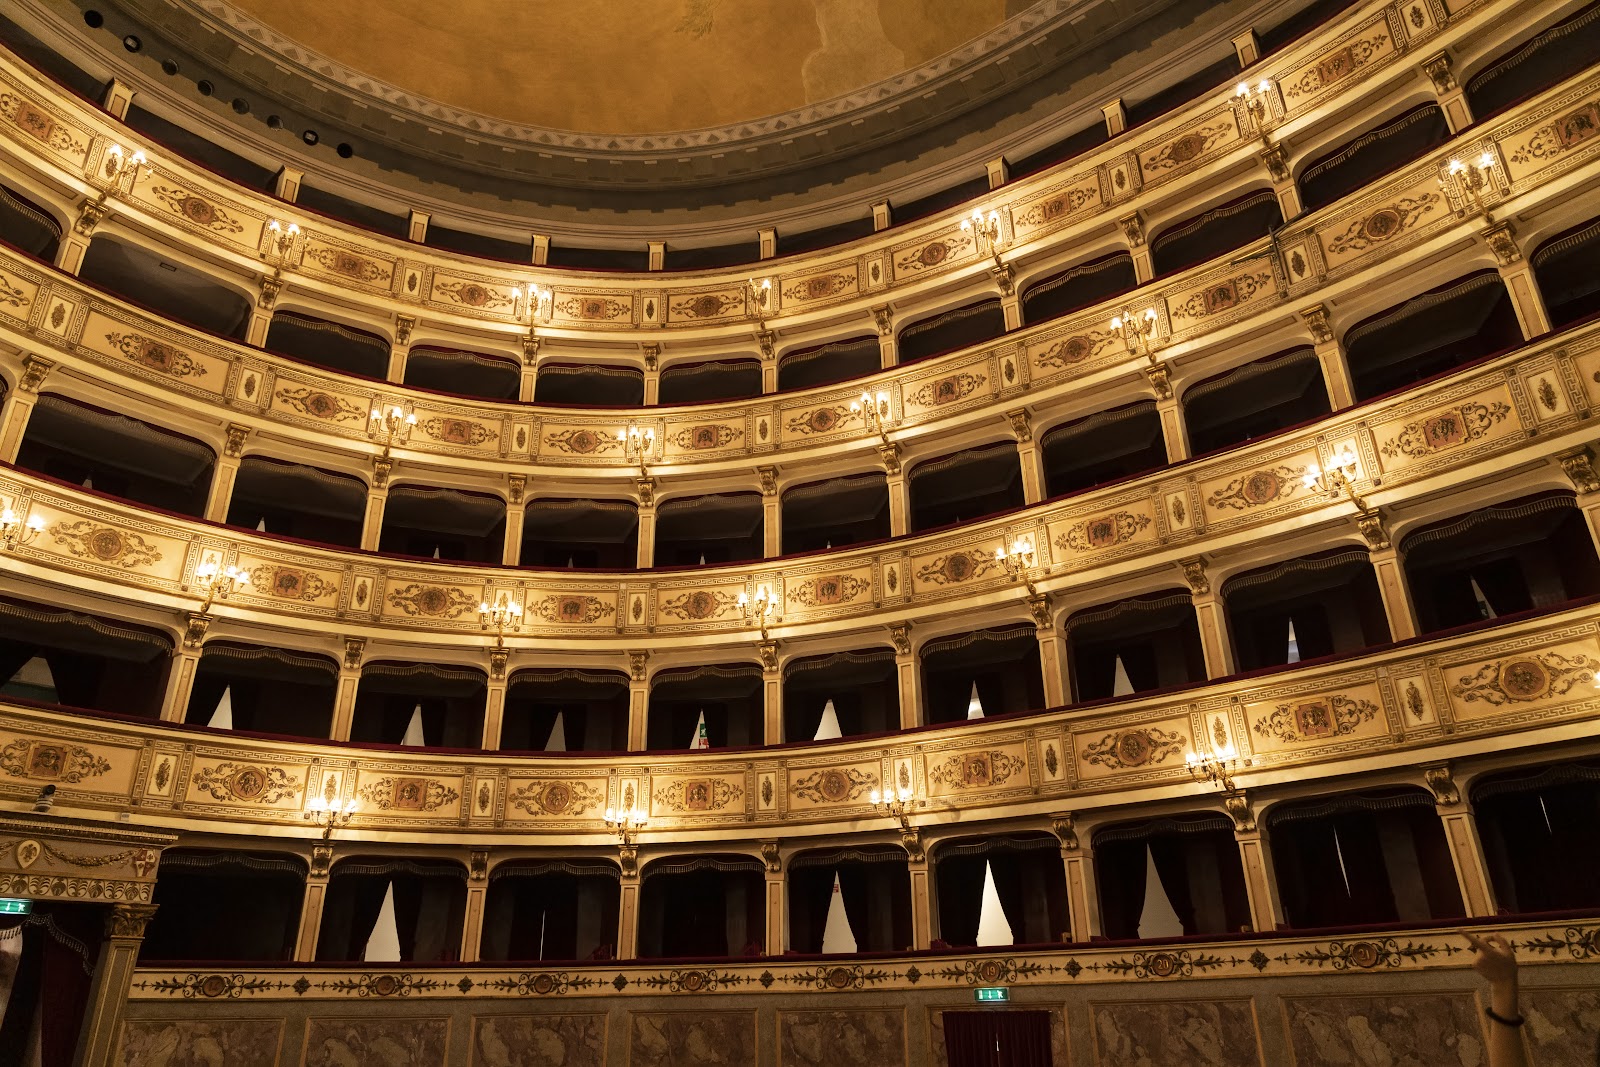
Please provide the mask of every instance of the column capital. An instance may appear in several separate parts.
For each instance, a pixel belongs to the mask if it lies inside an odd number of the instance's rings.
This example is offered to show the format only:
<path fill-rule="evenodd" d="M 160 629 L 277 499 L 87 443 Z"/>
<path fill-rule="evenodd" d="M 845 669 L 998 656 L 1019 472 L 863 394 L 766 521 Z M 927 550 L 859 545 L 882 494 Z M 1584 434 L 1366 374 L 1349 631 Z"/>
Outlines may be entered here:
<path fill-rule="evenodd" d="M 1135 248 L 1144 247 L 1146 240 L 1145 225 L 1141 213 L 1137 210 L 1132 213 L 1117 220 L 1129 245 Z"/>
<path fill-rule="evenodd" d="M 1423 767 L 1423 781 L 1434 797 L 1436 805 L 1439 809 L 1454 809 L 1462 806 L 1462 796 L 1453 776 L 1453 770 L 1448 762 Z"/>
<path fill-rule="evenodd" d="M 1052 831 L 1057 837 L 1063 852 L 1071 852 L 1079 850 L 1080 844 L 1076 831 L 1074 814 L 1068 812 L 1063 812 L 1052 816 Z"/>
<path fill-rule="evenodd" d="M 1482 231 L 1481 236 L 1495 257 L 1499 267 L 1509 267 L 1522 261 L 1523 257 L 1517 238 L 1515 227 L 1510 221 L 1503 221 L 1490 226 Z"/>
<path fill-rule="evenodd" d="M 1236 790 L 1223 797 L 1224 808 L 1233 823 L 1235 834 L 1253 834 L 1258 832 L 1257 820 L 1247 793 L 1243 790 Z"/>
<path fill-rule="evenodd" d="M 657 484 L 655 477 L 645 476 L 636 479 L 636 485 L 641 507 L 655 507 L 654 495 Z"/>
<path fill-rule="evenodd" d="M 240 458 L 245 443 L 250 433 L 250 427 L 236 424 L 228 424 L 225 431 L 226 439 L 224 446 L 224 455 L 229 458 Z"/>
<path fill-rule="evenodd" d="M 116 903 L 106 919 L 105 934 L 109 939 L 139 940 L 143 938 L 147 924 L 157 911 L 157 905 L 137 903 Z"/>
<path fill-rule="evenodd" d="M 18 387 L 22 392 L 36 393 L 55 364 L 53 361 L 34 355 L 28 355 L 23 358 L 23 371 L 18 382 Z"/>
<path fill-rule="evenodd" d="M 921 839 L 919 827 L 910 827 L 900 832 L 901 843 L 907 854 L 909 865 L 913 867 L 923 867 L 926 863 L 926 856 L 924 844 Z"/>
<path fill-rule="evenodd" d="M 1312 336 L 1313 343 L 1319 345 L 1333 343 L 1337 338 L 1332 326 L 1328 307 L 1324 304 L 1319 304 L 1300 310 L 1299 315 L 1306 324 Z"/>
<path fill-rule="evenodd" d="M 1026 407 L 1013 410 L 1006 411 L 1005 415 L 1009 422 L 1013 433 L 1018 443 L 1026 443 L 1033 440 L 1030 411 Z"/>
<path fill-rule="evenodd" d="M 650 650 L 630 650 L 628 654 L 630 679 L 635 682 L 646 682 L 648 678 L 648 661 L 650 657 Z"/>
<path fill-rule="evenodd" d="M 211 620 L 211 616 L 203 612 L 186 612 L 185 617 L 185 630 L 182 643 L 184 649 L 195 652 L 201 648 Z"/>
<path fill-rule="evenodd" d="M 1027 596 L 1027 604 L 1030 616 L 1036 627 L 1036 631 L 1042 633 L 1054 631 L 1054 626 L 1051 614 L 1051 600 L 1049 594 L 1045 592 L 1037 592 Z"/>
<path fill-rule="evenodd" d="M 893 313 L 890 305 L 879 305 L 871 309 L 874 320 L 875 327 L 879 336 L 890 336 L 893 332 Z"/>
<path fill-rule="evenodd" d="M 1161 401 L 1173 400 L 1174 396 L 1170 381 L 1170 371 L 1167 363 L 1157 363 L 1145 369 L 1147 379 L 1157 399 Z"/>
<path fill-rule="evenodd" d="M 395 343 L 401 346 L 406 346 L 410 344 L 411 337 L 417 320 L 413 315 L 396 314 Z"/>
<path fill-rule="evenodd" d="M 1581 446 L 1570 451 L 1559 453 L 1555 457 L 1565 474 L 1579 494 L 1588 494 L 1600 491 L 1600 473 L 1595 470 L 1593 454 L 1587 446 Z"/>
<path fill-rule="evenodd" d="M 776 672 L 778 665 L 778 651 L 779 641 L 770 639 L 760 641 L 756 647 L 764 673 L 770 673 Z"/>
<path fill-rule="evenodd" d="M 1213 593 L 1205 559 L 1198 556 L 1178 561 L 1180 568 L 1193 596 L 1204 596 Z"/>
<path fill-rule="evenodd" d="M 783 869 L 782 858 L 780 854 L 778 840 L 760 842 L 760 854 L 768 874 L 780 874 Z"/>
<path fill-rule="evenodd" d="M 393 460 L 385 456 L 374 456 L 373 461 L 373 478 L 372 485 L 369 489 L 369 493 L 382 492 L 386 495 L 388 483 L 393 467 Z"/>
<path fill-rule="evenodd" d="M 1448 52 L 1443 50 L 1424 59 L 1421 64 L 1422 71 L 1429 79 L 1436 94 L 1442 94 L 1455 90 L 1458 86 L 1453 70 L 1453 62 Z"/>
<path fill-rule="evenodd" d="M 760 483 L 761 495 L 769 497 L 777 495 L 777 478 L 779 471 L 777 467 L 772 465 L 763 465 L 756 468 Z"/>
<path fill-rule="evenodd" d="M 1380 508 L 1368 508 L 1357 513 L 1356 520 L 1359 532 L 1367 543 L 1370 551 L 1381 551 L 1391 548 L 1391 542 Z"/>
<path fill-rule="evenodd" d="M 508 497 L 511 504 L 523 504 L 528 476 L 521 474 L 509 474 L 507 478 L 508 482 Z"/>
<path fill-rule="evenodd" d="M 309 869 L 309 877 L 316 879 L 325 879 L 329 877 L 333 855 L 333 847 L 329 844 L 314 844 Z"/>
<path fill-rule="evenodd" d="M 898 443 L 893 442 L 886 444 L 878 445 L 878 451 L 887 475 L 899 475 L 901 471 L 901 451 Z"/>
<path fill-rule="evenodd" d="M 1270 144 L 1259 154 L 1259 158 L 1267 170 L 1273 182 L 1279 184 L 1283 184 L 1291 181 L 1291 171 L 1287 152 L 1282 142 L 1275 142 Z"/>
<path fill-rule="evenodd" d="M 909 621 L 889 624 L 888 628 L 891 641 L 898 656 L 909 656 L 912 651 L 912 644 L 910 634 L 913 624 Z"/>
<path fill-rule="evenodd" d="M 661 342 L 645 342 L 640 344 L 646 372 L 658 371 L 659 359 L 662 349 Z"/>
<path fill-rule="evenodd" d="M 343 668 L 348 671 L 360 671 L 364 652 L 366 645 L 366 638 L 345 636 L 343 640 L 344 645 L 343 660 Z"/>

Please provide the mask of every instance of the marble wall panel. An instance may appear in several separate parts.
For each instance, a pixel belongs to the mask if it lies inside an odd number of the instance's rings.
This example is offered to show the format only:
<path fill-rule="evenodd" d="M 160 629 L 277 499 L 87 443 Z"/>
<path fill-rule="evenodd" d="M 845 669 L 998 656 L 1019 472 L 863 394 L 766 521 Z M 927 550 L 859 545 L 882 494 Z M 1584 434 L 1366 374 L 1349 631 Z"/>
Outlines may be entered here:
<path fill-rule="evenodd" d="M 1221 1000 L 1213 1001 L 1188 1001 L 1097 1003 L 1090 1008 L 1095 1067 L 1262 1067 L 1254 1014 L 1250 1000 Z"/>
<path fill-rule="evenodd" d="M 450 1017 L 417 1016 L 398 1010 L 382 1018 L 313 1018 L 309 1020 L 301 1062 L 302 1067 L 441 1067 L 446 1061 L 450 1024 Z"/>
<path fill-rule="evenodd" d="M 716 1065 L 746 1067 L 757 1062 L 756 1016 L 754 1011 L 680 1011 L 676 1012 L 636 1012 L 631 1014 L 628 1067 L 712 1067 Z"/>
<path fill-rule="evenodd" d="M 1484 1063 L 1485 1047 L 1474 999 L 1471 993 L 1438 993 L 1411 995 L 1285 997 L 1282 1005 L 1295 1067 L 1345 1067 L 1386 1064 L 1414 1067 L 1464 1067 Z"/>
<path fill-rule="evenodd" d="M 779 1067 L 893 1067 L 907 1062 L 905 1009 L 901 1008 L 824 1011 L 780 1011 L 777 1018 Z"/>
<path fill-rule="evenodd" d="M 607 1016 L 603 1014 L 541 1014 L 526 1016 L 480 1016 L 474 1018 L 469 1064 L 473 1067 L 604 1067 L 606 1056 Z"/>
<path fill-rule="evenodd" d="M 121 1033 L 117 1063 L 123 1067 L 276 1067 L 283 1039 L 283 1019 L 233 1019 L 208 1017 L 203 1019 L 151 1020 L 126 1022 Z"/>
<path fill-rule="evenodd" d="M 1600 1062 L 1600 988 L 1522 989 L 1523 1013 L 1527 1021 L 1524 1034 L 1532 1056 L 1532 1067 L 1591 1067 Z"/>

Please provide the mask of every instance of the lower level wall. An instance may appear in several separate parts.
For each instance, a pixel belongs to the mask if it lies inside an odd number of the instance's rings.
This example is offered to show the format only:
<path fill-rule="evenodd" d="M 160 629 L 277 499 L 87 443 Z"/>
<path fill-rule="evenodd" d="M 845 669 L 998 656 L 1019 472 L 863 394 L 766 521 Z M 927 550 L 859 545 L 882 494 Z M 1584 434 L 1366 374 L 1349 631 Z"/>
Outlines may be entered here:
<path fill-rule="evenodd" d="M 978 1008 L 971 990 L 981 985 L 1008 985 L 1011 1004 L 982 1010 L 1048 1009 L 1053 1017 L 1055 1064 L 1066 1067 L 1484 1067 L 1483 984 L 1470 969 L 1471 951 L 1457 929 L 1316 939 L 1268 939 L 1140 950 L 1090 946 L 1008 955 L 968 955 L 843 962 L 762 960 L 689 967 L 622 963 L 546 972 L 460 967 L 400 972 L 375 970 L 139 971 L 122 1035 L 121 1064 L 131 1067 L 696 1067 L 707 1065 L 806 1067 L 915 1067 L 944 1064 L 941 1011 Z M 1600 921 L 1501 927 L 1521 957 L 1525 1031 L 1533 1067 L 1595 1067 L 1600 1030 Z"/>

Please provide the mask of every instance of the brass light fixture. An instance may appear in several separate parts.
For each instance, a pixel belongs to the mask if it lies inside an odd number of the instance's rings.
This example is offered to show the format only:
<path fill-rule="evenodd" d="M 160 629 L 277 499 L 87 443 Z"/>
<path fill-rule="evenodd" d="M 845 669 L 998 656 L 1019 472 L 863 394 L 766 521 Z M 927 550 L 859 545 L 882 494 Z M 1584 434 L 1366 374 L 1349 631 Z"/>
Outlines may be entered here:
<path fill-rule="evenodd" d="M 302 233 L 298 224 L 291 222 L 286 224 L 275 218 L 269 220 L 266 229 L 266 246 L 260 253 L 262 260 L 273 261 L 279 269 L 287 267 L 294 258 Z"/>
<path fill-rule="evenodd" d="M 999 212 L 993 209 L 986 214 L 980 209 L 975 208 L 971 216 L 962 220 L 960 227 L 961 231 L 973 234 L 976 248 L 980 256 L 992 257 L 997 268 L 1002 265 L 1000 254 L 1001 224 Z"/>
<path fill-rule="evenodd" d="M 1264 79 L 1253 85 L 1243 82 L 1239 83 L 1236 90 L 1236 97 L 1243 103 L 1246 121 L 1251 129 L 1247 133 L 1259 136 L 1265 141 L 1269 140 L 1272 118 L 1270 102 L 1276 84 L 1270 79 Z"/>
<path fill-rule="evenodd" d="M 385 462 L 389 461 L 392 447 L 408 439 L 411 428 L 418 424 L 415 414 L 408 414 L 399 406 L 391 406 L 385 410 L 375 407 L 369 413 L 368 435 L 382 443 L 381 461 Z"/>
<path fill-rule="evenodd" d="M 207 614 L 215 601 L 228 599 L 234 592 L 250 584 L 250 578 L 247 572 L 233 565 L 222 567 L 214 560 L 209 560 L 197 566 L 194 577 L 196 584 L 206 591 L 200 612 L 202 616 Z"/>
<path fill-rule="evenodd" d="M 619 842 L 625 848 L 634 846 L 637 833 L 648 823 L 648 814 L 643 810 L 636 806 L 624 809 L 606 808 L 604 814 L 605 825 L 618 836 Z"/>
<path fill-rule="evenodd" d="M 498 596 L 493 605 L 486 601 L 479 604 L 480 628 L 485 631 L 492 630 L 496 633 L 495 650 L 505 650 L 504 635 L 508 629 L 513 632 L 520 630 L 520 623 L 523 612 L 522 607 L 510 598 L 508 593 L 502 592 Z"/>
<path fill-rule="evenodd" d="M 1125 308 L 1121 314 L 1113 317 L 1109 324 L 1111 333 L 1121 339 L 1130 355 L 1144 353 L 1152 364 L 1157 363 L 1154 342 L 1158 321 L 1157 311 L 1152 307 L 1138 313 Z"/>
<path fill-rule="evenodd" d="M 1495 159 L 1492 153 L 1486 151 L 1478 159 L 1465 161 L 1455 157 L 1450 161 L 1440 183 L 1448 194 L 1452 185 L 1462 206 L 1457 209 L 1458 216 L 1463 217 L 1479 212 L 1492 219 L 1484 206 L 1485 195 L 1492 189 Z"/>
<path fill-rule="evenodd" d="M 897 789 L 879 790 L 874 788 L 870 795 L 871 804 L 886 815 L 897 820 L 903 833 L 910 832 L 909 815 L 912 806 L 913 790 L 904 786 Z"/>
<path fill-rule="evenodd" d="M 0 513 L 0 548 L 6 551 L 25 546 L 33 542 L 44 528 L 44 520 L 38 516 L 29 516 L 24 522 L 11 507 L 5 507 Z"/>
<path fill-rule="evenodd" d="M 1352 483 L 1358 468 L 1358 458 L 1347 446 L 1343 451 L 1329 458 L 1327 467 L 1320 467 L 1315 463 L 1310 464 L 1304 473 L 1303 482 L 1307 489 L 1333 495 L 1344 492 L 1361 512 L 1366 512 L 1370 510 L 1364 500 L 1355 490 Z"/>
<path fill-rule="evenodd" d="M 353 798 L 341 805 L 336 801 L 331 801 L 319 796 L 312 799 L 309 804 L 309 810 L 305 812 L 303 817 L 322 828 L 322 840 L 329 840 L 334 829 L 343 827 L 350 822 L 356 807 L 356 802 Z"/>
<path fill-rule="evenodd" d="M 1034 544 L 1030 537 L 1024 536 L 1011 542 L 1009 546 L 1004 544 L 995 550 L 995 560 L 1004 570 L 1011 581 L 1022 581 L 1030 596 L 1037 595 L 1033 579 L 1036 558 Z"/>
<path fill-rule="evenodd" d="M 770 278 L 755 279 L 751 278 L 746 280 L 745 293 L 749 314 L 757 320 L 758 326 L 763 323 L 765 315 L 769 310 L 772 284 Z"/>
<path fill-rule="evenodd" d="M 777 607 L 777 598 L 770 587 L 765 584 L 758 584 L 753 599 L 742 591 L 738 594 L 737 602 L 744 614 L 746 621 L 757 626 L 763 643 L 769 641 L 768 625 L 771 618 L 775 615 Z"/>
<path fill-rule="evenodd" d="M 114 143 L 108 147 L 102 171 L 102 178 L 105 191 L 102 195 L 102 202 L 106 194 L 113 194 L 123 197 L 130 196 L 137 182 L 150 176 L 152 169 L 143 151 L 135 149 L 130 153 L 119 144 Z"/>
<path fill-rule="evenodd" d="M 532 325 L 537 317 L 546 310 L 547 303 L 553 295 L 553 290 L 535 283 L 531 283 L 526 287 L 513 287 L 511 291 L 514 304 L 514 314 L 519 321 Z M 526 303 L 522 299 L 525 293 L 527 297 Z"/>
<path fill-rule="evenodd" d="M 626 427 L 618 431 L 617 439 L 624 449 L 625 458 L 638 463 L 641 478 L 648 478 L 647 464 L 654 452 L 656 435 L 653 427 L 640 427 L 631 421 Z"/>
<path fill-rule="evenodd" d="M 884 447 L 890 445 L 887 432 L 894 422 L 890 395 L 885 391 L 880 390 L 875 393 L 869 391 L 863 392 L 858 400 L 851 402 L 850 409 L 852 413 L 861 415 L 868 432 L 877 433 Z"/>
<path fill-rule="evenodd" d="M 1186 763 L 1191 775 L 1197 782 L 1213 784 L 1225 792 L 1232 793 L 1237 790 L 1232 776 L 1239 764 L 1236 751 L 1231 745 L 1212 753 L 1200 754 L 1191 751 L 1186 758 Z"/>

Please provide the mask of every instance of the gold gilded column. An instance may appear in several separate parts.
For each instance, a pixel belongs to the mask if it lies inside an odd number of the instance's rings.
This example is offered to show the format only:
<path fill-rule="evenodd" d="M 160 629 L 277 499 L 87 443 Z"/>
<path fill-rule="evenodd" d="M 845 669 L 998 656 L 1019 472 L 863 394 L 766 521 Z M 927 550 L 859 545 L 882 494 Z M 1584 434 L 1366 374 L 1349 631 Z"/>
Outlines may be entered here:
<path fill-rule="evenodd" d="M 84 1024 L 73 1061 L 74 1067 L 108 1067 L 118 1061 L 116 1045 L 139 951 L 147 924 L 157 910 L 154 904 L 119 903 L 112 906 L 105 928 L 106 937 L 96 969 L 84 1014 Z"/>

